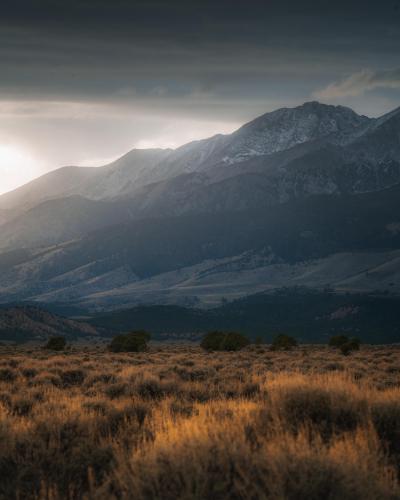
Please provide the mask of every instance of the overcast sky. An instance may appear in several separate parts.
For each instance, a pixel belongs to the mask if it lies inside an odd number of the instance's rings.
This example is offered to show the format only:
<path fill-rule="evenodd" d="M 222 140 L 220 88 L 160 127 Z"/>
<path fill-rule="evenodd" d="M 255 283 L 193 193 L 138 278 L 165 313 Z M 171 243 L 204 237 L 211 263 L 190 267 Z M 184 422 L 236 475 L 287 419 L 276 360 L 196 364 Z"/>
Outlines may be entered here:
<path fill-rule="evenodd" d="M 311 100 L 350 106 L 358 112 L 371 116 L 380 115 L 400 105 L 400 0 L 360 1 L 326 1 L 188 0 L 140 1 L 118 0 L 2 0 L 0 22 L 0 193 L 11 189 L 49 170 L 65 165 L 102 165 L 135 147 L 172 147 L 219 132 L 230 132 L 249 119 L 283 106 L 292 106 Z"/>

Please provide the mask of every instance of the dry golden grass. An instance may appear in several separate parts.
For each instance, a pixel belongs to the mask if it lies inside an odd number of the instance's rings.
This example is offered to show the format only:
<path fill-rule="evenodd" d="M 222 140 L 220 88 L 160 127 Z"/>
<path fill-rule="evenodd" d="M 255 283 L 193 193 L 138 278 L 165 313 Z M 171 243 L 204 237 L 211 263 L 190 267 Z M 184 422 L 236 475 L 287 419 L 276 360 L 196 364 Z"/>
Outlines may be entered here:
<path fill-rule="evenodd" d="M 272 352 L 264 346 L 254 346 L 237 353 L 206 353 L 193 346 L 152 347 L 149 352 L 134 354 L 112 354 L 101 348 L 81 347 L 59 354 L 33 349 L 0 348 L 0 498 L 39 499 L 85 498 L 90 499 L 308 499 L 400 499 L 399 477 L 400 465 L 400 349 L 393 347 L 366 347 L 346 358 L 329 347 L 304 346 L 289 352 Z"/>

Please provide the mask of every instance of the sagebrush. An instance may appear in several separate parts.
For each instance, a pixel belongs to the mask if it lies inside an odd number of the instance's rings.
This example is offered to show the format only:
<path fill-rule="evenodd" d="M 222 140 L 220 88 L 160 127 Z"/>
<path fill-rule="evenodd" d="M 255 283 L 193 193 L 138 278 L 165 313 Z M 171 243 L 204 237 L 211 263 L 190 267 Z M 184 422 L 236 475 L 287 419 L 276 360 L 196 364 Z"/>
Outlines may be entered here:
<path fill-rule="evenodd" d="M 321 499 L 400 499 L 398 479 L 400 464 L 400 349 L 396 347 L 363 347 L 346 357 L 331 347 L 304 346 L 288 351 L 274 352 L 267 346 L 249 346 L 238 352 L 206 352 L 196 346 L 160 346 L 138 353 L 110 353 L 106 346 L 74 346 L 61 354 L 34 348 L 0 347 L 0 498 L 41 499 L 85 498 L 89 499 Z"/>

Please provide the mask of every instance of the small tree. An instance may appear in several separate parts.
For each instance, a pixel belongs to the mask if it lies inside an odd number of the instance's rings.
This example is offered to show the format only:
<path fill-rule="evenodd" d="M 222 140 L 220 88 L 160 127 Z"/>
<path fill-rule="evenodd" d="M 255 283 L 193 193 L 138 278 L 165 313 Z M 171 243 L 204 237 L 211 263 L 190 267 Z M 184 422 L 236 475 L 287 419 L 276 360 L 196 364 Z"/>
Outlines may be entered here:
<path fill-rule="evenodd" d="M 280 334 L 276 336 L 275 336 L 272 343 L 271 350 L 289 350 L 294 347 L 298 346 L 296 339 L 290 336 L 284 334 Z"/>
<path fill-rule="evenodd" d="M 349 343 L 345 343 L 341 345 L 340 345 L 339 349 L 342 354 L 346 356 L 350 354 L 352 350 L 350 345 Z"/>
<path fill-rule="evenodd" d="M 151 336 L 148 332 L 144 331 L 133 331 L 133 332 L 118 335 L 113 338 L 108 348 L 113 352 L 139 352 L 143 351 L 147 349 L 147 342 L 150 340 Z"/>
<path fill-rule="evenodd" d="M 242 349 L 250 344 L 249 339 L 244 335 L 239 333 L 233 332 L 228 332 L 225 337 L 222 344 L 222 350 L 231 351 L 237 351 Z"/>
<path fill-rule="evenodd" d="M 353 350 L 358 350 L 360 349 L 360 345 L 361 343 L 360 339 L 356 338 L 357 337 L 353 337 L 351 338 L 350 338 L 349 342 Z"/>
<path fill-rule="evenodd" d="M 237 351 L 242 349 L 250 344 L 249 339 L 245 335 L 235 332 L 228 332 L 214 331 L 206 334 L 202 340 L 200 345 L 204 349 L 208 351 Z"/>
<path fill-rule="evenodd" d="M 66 341 L 65 337 L 61 336 L 53 336 L 55 337 L 50 337 L 44 347 L 47 349 L 57 351 L 61 351 L 65 349 L 66 345 Z"/>
<path fill-rule="evenodd" d="M 203 338 L 200 345 L 204 349 L 208 351 L 221 350 L 220 347 L 222 345 L 224 337 L 224 332 L 218 331 L 211 331 L 213 332 L 208 332 Z"/>
<path fill-rule="evenodd" d="M 354 337 L 350 338 L 344 335 L 332 336 L 329 342 L 329 346 L 337 347 L 344 355 L 348 355 L 355 350 L 359 350 L 360 346 L 360 340 Z"/>
<path fill-rule="evenodd" d="M 343 355 L 349 355 L 352 351 L 357 350 L 359 350 L 360 346 L 360 342 L 359 339 L 355 338 L 350 338 L 349 341 L 341 345 L 339 349 Z"/>
<path fill-rule="evenodd" d="M 334 335 L 336 336 L 332 336 L 329 341 L 329 346 L 334 347 L 340 348 L 340 346 L 348 342 L 349 340 L 349 338 L 347 336 L 343 335 Z"/>

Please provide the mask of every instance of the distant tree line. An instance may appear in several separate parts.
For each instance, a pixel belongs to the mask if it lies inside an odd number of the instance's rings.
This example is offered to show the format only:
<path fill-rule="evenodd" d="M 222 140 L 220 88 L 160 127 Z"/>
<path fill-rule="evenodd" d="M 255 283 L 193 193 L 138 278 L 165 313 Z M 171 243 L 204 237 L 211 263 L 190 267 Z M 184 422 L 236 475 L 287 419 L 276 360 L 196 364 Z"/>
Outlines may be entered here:
<path fill-rule="evenodd" d="M 211 331 L 206 334 L 201 341 L 200 345 L 206 352 L 221 351 L 238 351 L 252 344 L 259 345 L 263 344 L 263 338 L 257 337 L 253 342 L 244 334 L 237 332 Z M 113 337 L 108 347 L 110 351 L 115 353 L 130 352 L 142 352 L 148 350 L 148 343 L 151 339 L 151 334 L 144 330 L 136 330 L 126 333 L 117 335 Z M 331 337 L 329 341 L 329 346 L 337 349 L 344 355 L 349 355 L 352 351 L 359 350 L 360 346 L 360 339 L 353 337 L 349 337 L 345 335 L 337 335 Z M 278 334 L 273 339 L 270 348 L 273 351 L 286 351 L 294 348 L 298 346 L 298 342 L 294 337 L 284 334 Z M 55 351 L 64 351 L 67 347 L 67 342 L 64 336 L 55 336 L 49 338 L 44 347 L 45 349 Z"/>

